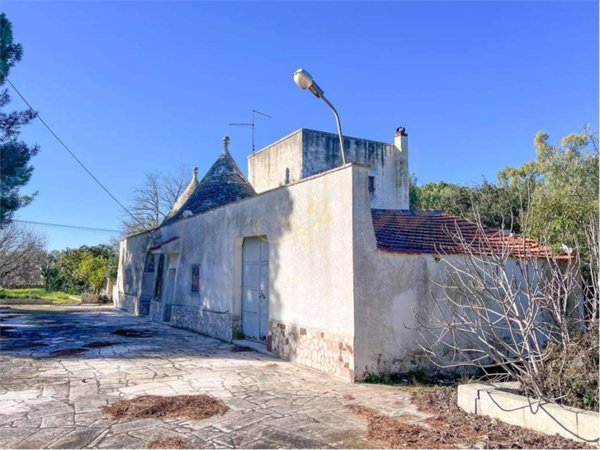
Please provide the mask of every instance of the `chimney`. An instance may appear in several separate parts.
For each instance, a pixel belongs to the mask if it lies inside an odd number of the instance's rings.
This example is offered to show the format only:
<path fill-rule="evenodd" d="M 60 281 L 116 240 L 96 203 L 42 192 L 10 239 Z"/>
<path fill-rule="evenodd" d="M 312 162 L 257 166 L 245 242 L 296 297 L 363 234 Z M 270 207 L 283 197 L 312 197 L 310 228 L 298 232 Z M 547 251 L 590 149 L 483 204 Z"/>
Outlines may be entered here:
<path fill-rule="evenodd" d="M 394 145 L 399 153 L 399 158 L 396 158 L 396 174 L 397 198 L 399 210 L 400 209 L 406 210 L 410 208 L 409 195 L 410 188 L 409 185 L 409 179 L 410 177 L 408 163 L 408 134 L 406 131 L 405 127 L 398 127 L 394 139 Z"/>
<path fill-rule="evenodd" d="M 406 131 L 405 127 L 397 127 L 396 132 L 394 140 L 394 144 L 397 149 L 404 154 L 407 155 L 408 151 L 408 135 Z"/>

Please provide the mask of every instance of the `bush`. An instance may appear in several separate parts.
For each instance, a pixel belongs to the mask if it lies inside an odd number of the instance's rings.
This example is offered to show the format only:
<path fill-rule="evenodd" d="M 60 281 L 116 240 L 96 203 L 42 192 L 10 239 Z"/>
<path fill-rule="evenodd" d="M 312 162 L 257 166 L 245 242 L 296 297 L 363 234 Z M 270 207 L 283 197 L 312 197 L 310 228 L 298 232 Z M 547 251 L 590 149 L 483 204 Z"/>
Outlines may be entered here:
<path fill-rule="evenodd" d="M 552 357 L 544 367 L 544 371 L 540 376 L 539 383 L 547 395 L 552 398 L 557 398 L 561 405 L 597 411 L 599 407 L 599 375 L 598 371 L 599 365 L 599 355 L 600 347 L 598 337 L 598 324 L 583 332 L 565 346 L 556 349 Z"/>
<path fill-rule="evenodd" d="M 99 295 L 98 299 L 98 303 L 105 304 L 112 303 L 112 300 L 108 297 L 105 295 Z"/>

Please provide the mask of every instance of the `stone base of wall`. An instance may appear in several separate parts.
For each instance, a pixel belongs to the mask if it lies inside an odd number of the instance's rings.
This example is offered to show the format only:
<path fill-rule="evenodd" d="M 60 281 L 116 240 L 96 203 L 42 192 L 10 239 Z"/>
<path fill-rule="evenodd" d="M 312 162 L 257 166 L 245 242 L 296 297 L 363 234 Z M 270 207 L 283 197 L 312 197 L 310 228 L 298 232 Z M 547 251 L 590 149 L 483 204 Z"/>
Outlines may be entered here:
<path fill-rule="evenodd" d="M 223 340 L 228 341 L 232 341 L 232 331 L 233 327 L 232 318 L 229 313 L 222 313 L 205 310 L 197 307 L 173 304 L 171 308 L 170 324 L 182 328 L 202 333 Z"/>
<path fill-rule="evenodd" d="M 162 303 L 157 301 L 152 300 L 150 303 L 149 318 L 154 321 L 162 322 L 163 318 L 163 312 Z"/>
<path fill-rule="evenodd" d="M 169 305 L 165 305 L 161 302 L 152 300 L 149 307 L 149 316 L 150 320 L 160 322 L 166 322 L 175 327 L 191 330 L 197 332 L 226 341 L 231 341 L 233 337 L 232 330 L 237 320 L 228 313 L 218 313 L 205 310 L 197 307 L 173 304 Z"/>
<path fill-rule="evenodd" d="M 267 348 L 280 358 L 288 360 L 319 370 L 329 375 L 349 381 L 355 381 L 354 366 L 353 336 L 339 335 L 317 329 L 273 321 L 269 321 L 269 327 L 270 332 L 267 341 Z"/>

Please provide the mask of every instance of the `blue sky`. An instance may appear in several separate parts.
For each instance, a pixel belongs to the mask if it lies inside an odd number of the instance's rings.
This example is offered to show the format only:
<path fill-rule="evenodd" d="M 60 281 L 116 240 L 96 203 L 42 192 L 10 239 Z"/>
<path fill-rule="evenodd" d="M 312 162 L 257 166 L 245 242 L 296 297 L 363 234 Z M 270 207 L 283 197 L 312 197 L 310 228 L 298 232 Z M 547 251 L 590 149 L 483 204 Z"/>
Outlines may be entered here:
<path fill-rule="evenodd" d="M 406 126 L 410 137 L 410 169 L 421 182 L 438 181 L 477 183 L 483 176 L 493 179 L 498 170 L 534 159 L 533 137 L 538 130 L 546 130 L 555 141 L 589 123 L 598 128 L 598 5 L 594 1 L 544 2 L 485 2 L 302 2 L 18 1 L 2 0 L 1 7 L 13 23 L 15 39 L 24 45 L 24 60 L 12 70 L 12 81 L 82 160 L 125 204 L 148 172 L 168 172 L 199 165 L 201 176 L 220 154 L 223 135 L 231 135 L 231 151 L 242 168 L 251 149 L 250 129 L 228 126 L 229 122 L 249 122 L 252 108 L 271 114 L 273 119 L 257 118 L 256 139 L 258 149 L 301 127 L 335 131 L 334 117 L 323 103 L 295 86 L 290 75 L 300 66 L 310 71 L 340 112 L 345 135 L 391 142 L 396 126 Z M 35 201 L 16 215 L 19 219 L 119 229 L 120 208 L 85 174 L 38 122 L 23 130 L 26 141 L 41 144 L 41 152 L 34 158 L 35 173 L 26 191 L 40 190 Z M 110 235 L 47 228 L 50 249 L 106 241 Z M 22 108 L 22 102 L 14 96 L 11 108 Z"/>

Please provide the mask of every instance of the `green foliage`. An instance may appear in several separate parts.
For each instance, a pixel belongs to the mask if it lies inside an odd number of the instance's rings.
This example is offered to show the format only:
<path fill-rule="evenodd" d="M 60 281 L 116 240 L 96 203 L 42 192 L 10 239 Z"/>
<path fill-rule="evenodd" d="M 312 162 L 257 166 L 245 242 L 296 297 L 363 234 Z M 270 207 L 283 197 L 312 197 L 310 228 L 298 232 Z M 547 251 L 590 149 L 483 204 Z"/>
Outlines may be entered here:
<path fill-rule="evenodd" d="M 548 144 L 548 135 L 542 132 L 536 135 L 535 142 L 537 153 L 534 169 L 541 177 L 532 199 L 531 230 L 534 237 L 546 240 L 555 245 L 567 244 L 571 246 L 581 245 L 586 241 L 583 232 L 591 215 L 598 216 L 598 204 L 599 174 L 598 141 L 594 133 L 589 128 L 578 134 L 571 134 L 562 139 L 559 146 Z"/>
<path fill-rule="evenodd" d="M 104 295 L 100 295 L 98 298 L 98 303 L 103 304 L 113 303 L 112 302 L 112 301 L 108 296 Z"/>
<path fill-rule="evenodd" d="M 6 14 L 2 13 L 0 16 L 0 84 L 3 84 L 6 76 L 8 76 L 10 70 L 17 62 L 21 60 L 23 52 L 21 44 L 15 43 L 13 41 L 12 23 L 7 18 Z"/>
<path fill-rule="evenodd" d="M 22 195 L 19 190 L 28 183 L 31 177 L 33 169 L 29 162 L 32 157 L 37 154 L 40 149 L 36 146 L 30 146 L 19 139 L 20 128 L 33 120 L 38 115 L 30 110 L 20 112 L 0 112 L 0 166 L 2 170 L 0 176 L 0 226 L 10 222 L 15 211 L 29 204 L 33 199 L 36 193 L 28 195 Z M 22 48 L 20 44 L 13 43 L 12 24 L 3 12 L 0 16 L 0 86 L 3 86 L 11 68 L 22 58 Z M 5 108 L 11 100 L 7 89 L 1 89 L 0 94 L 0 108 Z"/>
<path fill-rule="evenodd" d="M 34 299 L 53 300 L 54 303 L 71 303 L 79 301 L 72 298 L 64 292 L 50 292 L 42 288 L 24 288 L 6 289 L 0 288 L 0 299 Z"/>
<path fill-rule="evenodd" d="M 44 276 L 46 289 L 70 293 L 97 292 L 104 286 L 107 278 L 116 279 L 116 270 L 118 262 L 118 254 L 114 246 L 101 244 L 94 246 L 82 246 L 76 249 L 66 249 L 62 251 L 54 251 L 50 253 L 47 265 L 42 268 L 42 275 Z"/>
<path fill-rule="evenodd" d="M 93 256 L 89 253 L 84 255 L 79 268 L 81 276 L 93 287 L 93 292 L 98 293 L 105 283 L 108 273 L 108 260 L 104 257 L 100 255 L 98 256 Z"/>
<path fill-rule="evenodd" d="M 245 339 L 245 336 L 242 330 L 240 329 L 238 329 L 234 331 L 234 339 L 238 340 L 242 340 Z"/>
<path fill-rule="evenodd" d="M 421 186 L 411 185 L 411 209 L 428 210 L 438 210 L 453 215 L 475 221 L 479 216 L 484 225 L 495 228 L 506 228 L 516 232 L 520 232 L 519 217 L 523 205 L 522 198 L 517 191 L 502 183 L 493 183 L 484 179 L 482 183 L 478 185 L 468 186 L 445 183 L 447 182 L 429 183 Z"/>
<path fill-rule="evenodd" d="M 394 382 L 391 376 L 386 374 L 381 375 L 373 373 L 369 372 L 364 379 L 364 382 L 370 384 L 386 384 L 390 385 L 395 383 Z"/>
<path fill-rule="evenodd" d="M 409 384 L 418 386 L 421 385 L 437 385 L 441 383 L 446 384 L 454 384 L 456 380 L 457 374 L 449 375 L 438 372 L 426 372 L 420 369 L 413 369 L 406 372 L 390 374 L 388 373 L 378 374 L 370 372 L 365 376 L 364 382 L 371 384 L 378 384 L 395 385 L 400 384 L 405 385 Z"/>

